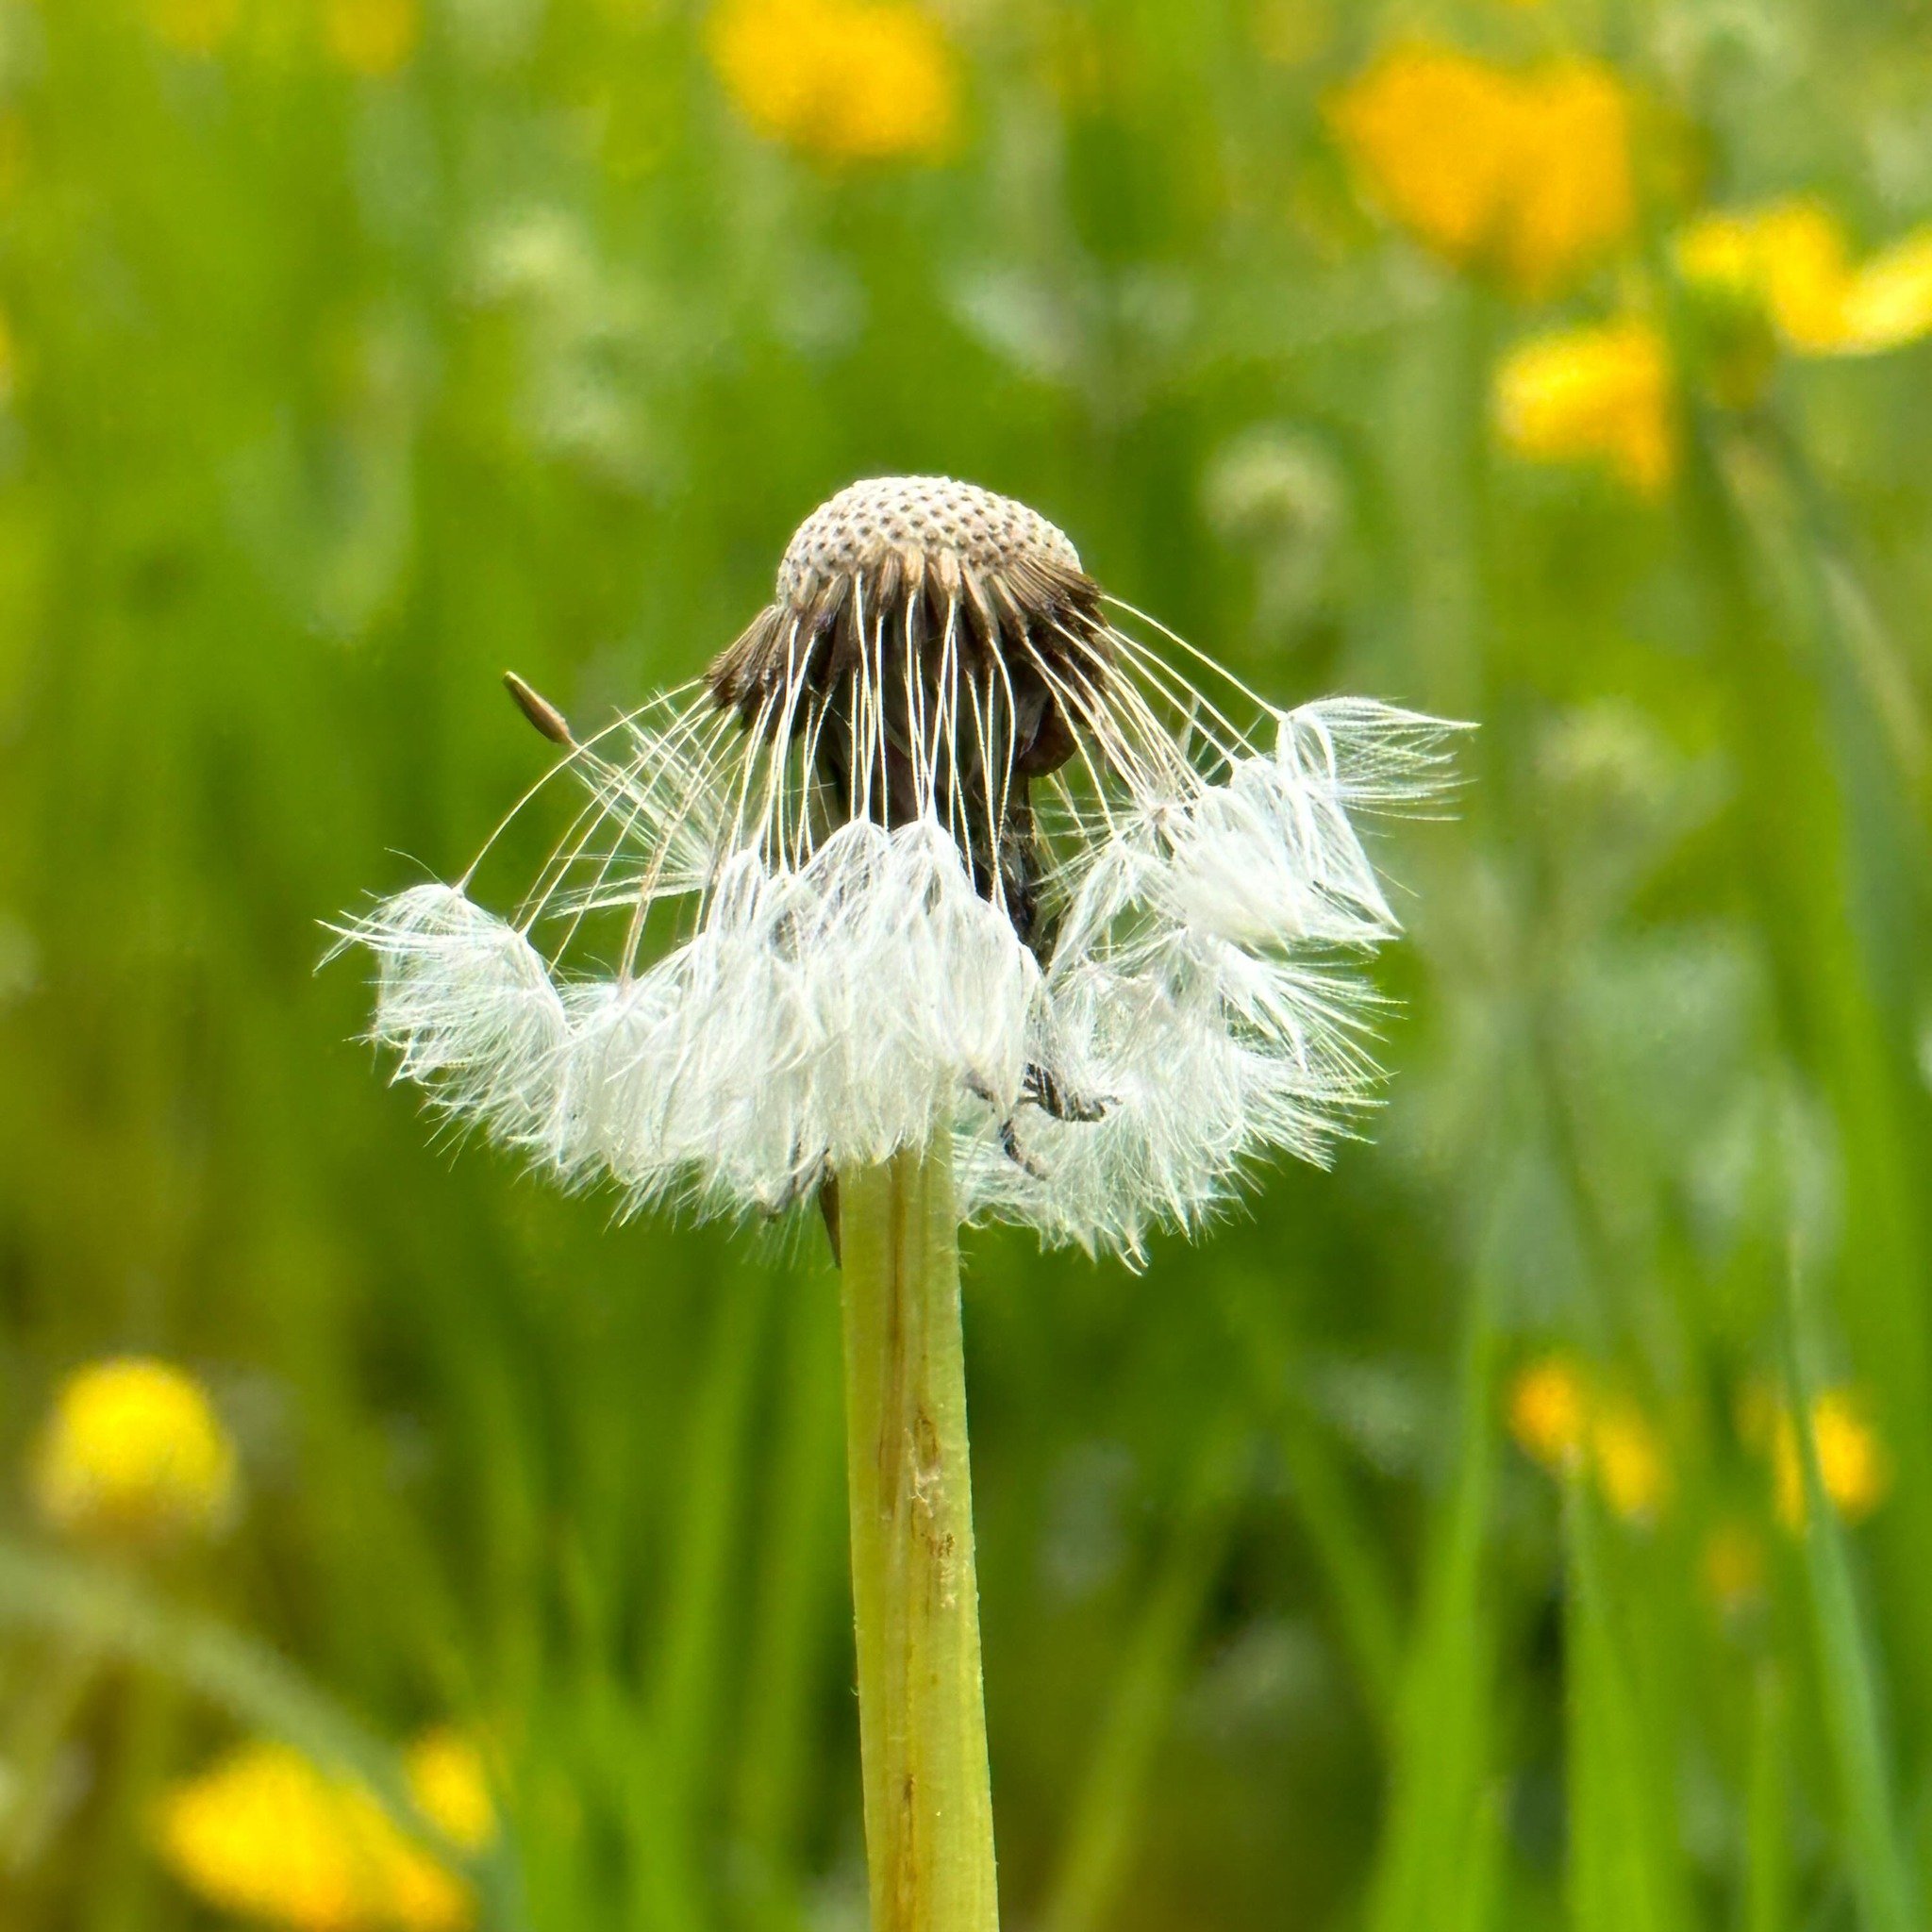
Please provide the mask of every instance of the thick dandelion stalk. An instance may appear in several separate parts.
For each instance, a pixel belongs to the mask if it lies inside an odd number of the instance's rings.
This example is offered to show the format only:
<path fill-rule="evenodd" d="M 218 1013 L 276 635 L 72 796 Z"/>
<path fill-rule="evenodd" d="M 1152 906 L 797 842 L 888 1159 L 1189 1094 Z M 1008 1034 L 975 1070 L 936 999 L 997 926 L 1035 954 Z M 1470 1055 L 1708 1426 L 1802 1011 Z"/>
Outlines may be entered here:
<path fill-rule="evenodd" d="M 872 1932 L 992 1932 L 998 1922 L 972 1516 L 955 1199 L 949 1138 L 941 1134 L 926 1148 L 846 1175 L 840 1187 L 851 1541 Z"/>

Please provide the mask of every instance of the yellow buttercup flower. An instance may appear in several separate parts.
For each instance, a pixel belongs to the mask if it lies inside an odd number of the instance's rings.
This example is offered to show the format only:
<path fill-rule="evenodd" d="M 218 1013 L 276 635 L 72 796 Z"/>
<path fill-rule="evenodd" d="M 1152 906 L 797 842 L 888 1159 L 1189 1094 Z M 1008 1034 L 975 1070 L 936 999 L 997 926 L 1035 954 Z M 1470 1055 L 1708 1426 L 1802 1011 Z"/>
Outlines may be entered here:
<path fill-rule="evenodd" d="M 209 1533 L 225 1525 L 238 1492 L 235 1448 L 203 1387 L 187 1373 L 159 1360 L 125 1357 L 98 1362 L 76 1372 L 63 1384 L 32 1460 L 30 1487 L 42 1518 L 63 1531 L 106 1538 L 160 1539 L 185 1532 Z"/>
<path fill-rule="evenodd" d="M 1918 341 L 1932 333 L 1932 227 L 1923 227 L 1866 259 L 1849 278 L 1842 299 L 1840 351 L 1847 353 L 1880 353 Z"/>
<path fill-rule="evenodd" d="M 735 104 L 758 131 L 823 160 L 837 162 L 938 158 L 953 146 L 959 118 L 957 59 L 936 22 L 908 0 L 723 0 L 712 15 L 709 46 L 713 63 Z"/>
<path fill-rule="evenodd" d="M 306 1932 L 458 1932 L 475 1919 L 471 1889 L 438 1859 L 405 1836 L 360 1784 L 326 1774 L 287 1745 L 258 1740 L 239 1746 L 209 1770 L 165 1793 L 157 1819 L 157 1840 L 164 1860 L 186 1888 L 221 1909 Z M 412 1796 L 425 1814 L 460 1846 L 475 1850 L 490 1841 L 495 1827 L 480 1760 L 474 1747 L 451 1733 L 438 1731 L 418 1741 L 405 1759 Z"/>
<path fill-rule="evenodd" d="M 1589 1470 L 1607 1505 L 1623 1520 L 1642 1525 L 1657 1519 L 1669 1493 L 1668 1466 L 1660 1441 L 1641 1410 L 1624 1396 L 1600 1391 L 1587 1368 L 1566 1351 L 1555 1351 L 1531 1360 L 1516 1373 L 1507 1394 L 1507 1416 L 1510 1432 L 1526 1454 L 1556 1475 L 1567 1476 Z"/>
<path fill-rule="evenodd" d="M 1679 234 L 1674 246 L 1679 268 L 1688 283 L 1708 292 L 1761 307 L 1778 332 L 1792 347 L 1812 351 L 1829 346 L 1840 334 L 1843 293 L 1849 272 L 1847 242 L 1841 227 L 1826 208 L 1809 200 L 1790 200 L 1754 210 L 1708 213 L 1692 222 Z"/>
<path fill-rule="evenodd" d="M 1566 1355 L 1552 1353 L 1520 1369 L 1509 1389 L 1507 1410 L 1510 1431 L 1524 1451 L 1553 1473 L 1566 1474 L 1580 1466 L 1589 1440 L 1589 1399 L 1585 1377 L 1575 1361 Z"/>
<path fill-rule="evenodd" d="M 419 0 L 325 0 L 322 22 L 325 47 L 334 63 L 353 74 L 371 78 L 384 78 L 398 73 L 412 57 L 420 38 L 422 22 Z"/>
<path fill-rule="evenodd" d="M 1567 58 L 1512 70 L 1432 43 L 1410 42 L 1390 49 L 1334 98 L 1331 118 L 1374 198 L 1424 244 L 1457 266 L 1492 271 L 1520 294 L 1533 298 L 1553 292 L 1632 234 L 1636 216 L 1629 93 L 1615 71 L 1598 62 Z"/>
<path fill-rule="evenodd" d="M 1807 355 L 1864 355 L 1894 349 L 1932 333 L 1932 229 L 1916 230 L 1890 247 L 1855 263 L 1844 227 L 1827 208 L 1812 199 L 1795 199 L 1750 209 L 1708 213 L 1690 225 L 1676 239 L 1676 258 L 1684 279 L 1696 289 L 1759 308 L 1790 349 Z"/>
<path fill-rule="evenodd" d="M 1657 1521 L 1668 1494 L 1668 1467 L 1658 1436 L 1635 1404 L 1620 1397 L 1608 1397 L 1596 1404 L 1591 1424 L 1591 1457 L 1600 1491 L 1612 1511 L 1626 1522 L 1642 1524 Z"/>
<path fill-rule="evenodd" d="M 494 1838 L 496 1820 L 484 1758 L 474 1739 L 452 1727 L 442 1726 L 425 1733 L 414 1741 L 405 1755 L 405 1771 L 413 1799 L 425 1814 L 458 1846 L 472 1853 L 482 1849 Z"/>
<path fill-rule="evenodd" d="M 1824 1391 L 1812 1401 L 1811 1423 L 1824 1491 L 1840 1516 L 1849 1522 L 1861 1521 L 1878 1507 L 1891 1485 L 1891 1461 L 1858 1396 L 1847 1388 Z M 1794 1419 L 1788 1408 L 1778 1409 L 1772 1438 L 1773 1471 L 1777 1515 L 1789 1528 L 1803 1528 L 1807 1514 L 1802 1458 Z"/>
<path fill-rule="evenodd" d="M 1532 461 L 1599 461 L 1637 492 L 1653 497 L 1665 490 L 1675 471 L 1678 447 L 1675 395 L 1668 349 L 1659 333 L 1646 321 L 1628 319 L 1535 337 L 1513 347 L 1497 370 L 1493 393 L 1495 422 L 1506 446 Z"/>

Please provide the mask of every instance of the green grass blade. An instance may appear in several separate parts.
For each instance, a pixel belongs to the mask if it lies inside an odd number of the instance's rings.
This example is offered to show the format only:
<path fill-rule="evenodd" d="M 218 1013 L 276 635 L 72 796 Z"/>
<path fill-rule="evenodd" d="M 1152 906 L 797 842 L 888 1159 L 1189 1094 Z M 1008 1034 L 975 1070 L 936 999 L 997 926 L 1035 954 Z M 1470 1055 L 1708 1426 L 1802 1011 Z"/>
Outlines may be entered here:
<path fill-rule="evenodd" d="M 1244 1417 L 1227 1417 L 1210 1430 L 1200 1446 L 1181 1518 L 1126 1651 L 1073 1807 L 1060 1859 L 1039 1920 L 1043 1932 L 1093 1932 L 1112 1923 L 1121 1888 L 1128 1877 L 1145 1801 L 1148 1772 L 1183 1681 L 1191 1646 L 1226 1548 L 1247 1433 Z"/>
<path fill-rule="evenodd" d="M 1795 1267 L 1790 1276 L 1787 1318 L 1781 1325 L 1784 1381 L 1797 1439 L 1806 1501 L 1803 1558 L 1823 1680 L 1825 1725 L 1839 1789 L 1850 1881 L 1866 1932 L 1911 1932 L 1922 1924 L 1915 1898 L 1915 1886 L 1894 1806 L 1882 1693 L 1843 1529 L 1824 1487 L 1810 1409 L 1811 1396 L 1800 1364 L 1798 1334 L 1802 1317 Z"/>

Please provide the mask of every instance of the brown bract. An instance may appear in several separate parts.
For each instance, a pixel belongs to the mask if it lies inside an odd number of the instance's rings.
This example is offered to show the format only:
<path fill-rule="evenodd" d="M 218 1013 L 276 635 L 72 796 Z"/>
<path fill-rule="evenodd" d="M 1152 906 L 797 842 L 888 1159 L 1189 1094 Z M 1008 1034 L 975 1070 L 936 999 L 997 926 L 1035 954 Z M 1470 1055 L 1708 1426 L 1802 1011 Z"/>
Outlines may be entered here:
<path fill-rule="evenodd" d="M 857 482 L 823 504 L 795 532 L 778 570 L 774 599 L 708 669 L 710 695 L 771 750 L 798 744 L 828 815 L 897 826 L 931 810 L 951 827 L 981 890 L 993 897 L 996 881 L 1024 938 L 1031 924 L 1033 894 L 1029 785 L 1072 758 L 1082 724 L 1104 714 L 1113 653 L 1100 591 L 1063 532 L 1023 504 L 974 486 L 939 477 L 893 477 Z"/>

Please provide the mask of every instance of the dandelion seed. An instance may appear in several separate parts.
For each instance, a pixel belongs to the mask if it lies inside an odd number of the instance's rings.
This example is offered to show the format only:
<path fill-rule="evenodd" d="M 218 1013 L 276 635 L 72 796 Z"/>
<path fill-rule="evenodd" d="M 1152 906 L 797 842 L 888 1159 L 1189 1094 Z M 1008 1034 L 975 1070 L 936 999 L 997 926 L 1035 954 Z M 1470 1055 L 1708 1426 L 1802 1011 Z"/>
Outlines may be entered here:
<path fill-rule="evenodd" d="M 1063 534 L 1023 505 L 945 479 L 894 478 L 853 485 L 806 520 L 784 555 L 774 599 L 695 687 L 667 696 L 571 749 L 559 767 L 585 784 L 590 803 L 513 918 L 484 911 L 462 882 L 409 889 L 347 929 L 379 963 L 375 1035 L 442 1106 L 574 1181 L 614 1175 L 629 1202 L 780 1212 L 842 1169 L 875 1165 L 950 1131 L 965 1213 L 1031 1224 L 1049 1241 L 1139 1255 L 1155 1224 L 1195 1225 L 1232 1196 L 1243 1169 L 1272 1148 L 1320 1160 L 1375 1091 L 1367 1036 L 1376 1002 L 1356 967 L 1397 924 L 1354 819 L 1426 803 L 1447 777 L 1441 725 L 1362 699 L 1272 708 L 1176 640 L 1200 682 L 1151 647 L 1147 624 L 1104 595 Z M 554 737 L 561 716 L 513 687 L 527 714 Z"/>
<path fill-rule="evenodd" d="M 68 1533 L 103 1540 L 163 1541 L 183 1535 L 214 1533 L 225 1525 L 235 1505 L 237 1477 L 234 1446 L 203 1387 L 190 1374 L 163 1361 L 128 1357 L 96 1362 L 75 1373 L 62 1386 L 31 1463 L 31 1487 L 38 1510 L 50 1524 Z"/>

